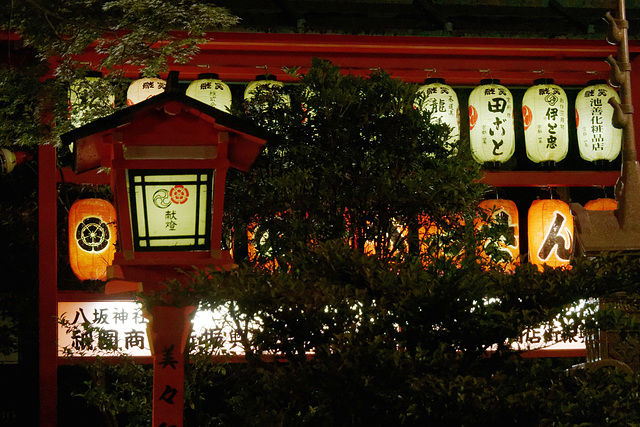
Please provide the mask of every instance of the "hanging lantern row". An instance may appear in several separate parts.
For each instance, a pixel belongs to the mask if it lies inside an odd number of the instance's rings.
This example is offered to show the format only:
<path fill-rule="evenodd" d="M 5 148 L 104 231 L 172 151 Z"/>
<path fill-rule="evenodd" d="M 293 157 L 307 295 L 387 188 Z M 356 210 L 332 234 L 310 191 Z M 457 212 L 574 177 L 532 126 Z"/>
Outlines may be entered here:
<path fill-rule="evenodd" d="M 116 246 L 116 210 L 108 201 L 100 199 L 84 199 L 74 202 L 69 213 L 69 255 L 71 268 L 79 280 L 105 280 L 108 266 L 113 262 Z M 573 250 L 573 218 L 568 203 L 555 199 L 534 200 L 528 212 L 528 242 L 530 262 L 542 270 L 544 265 L 556 268 L 568 268 Z M 478 207 L 491 214 L 492 218 L 498 218 L 504 220 L 513 233 L 515 240 L 508 244 L 506 236 L 499 237 L 497 242 L 499 251 L 505 252 L 510 260 L 493 260 L 503 271 L 511 272 L 520 262 L 519 227 L 518 209 L 513 201 L 502 199 L 489 199 L 481 202 Z M 446 238 L 448 231 L 439 227 L 425 215 L 419 219 L 421 226 L 419 230 L 420 250 L 422 254 L 431 253 L 436 247 L 438 256 L 462 254 L 452 253 L 439 242 L 442 238 Z M 247 232 L 250 259 L 256 260 L 258 240 L 262 241 L 268 237 L 258 230 L 258 223 L 252 223 Z M 584 208 L 592 210 L 615 210 L 618 204 L 614 199 L 600 198 L 586 203 Z M 492 256 L 485 252 L 487 241 L 480 252 L 480 257 L 490 261 Z M 476 229 L 480 229 L 488 224 L 480 218 L 475 224 Z M 397 225 L 397 231 L 406 238 L 407 228 Z M 365 242 L 371 246 L 364 246 L 370 254 L 374 254 L 375 250 L 370 242 Z M 278 266 L 275 262 L 269 264 L 270 269 Z M 454 221 L 463 221 L 457 217 Z M 405 246 L 402 251 L 408 251 Z"/>
<path fill-rule="evenodd" d="M 473 157 L 478 163 L 493 165 L 507 162 L 513 155 L 515 148 L 513 97 L 510 91 L 496 79 L 485 79 L 469 95 L 469 114 L 470 144 Z M 568 131 L 568 99 L 566 93 L 550 79 L 539 79 L 525 92 L 522 102 L 523 124 L 527 157 L 535 163 L 552 164 L 562 160 L 567 156 L 569 140 Z M 614 110 L 607 100 L 612 97 L 619 101 L 618 93 L 601 80 L 588 82 L 589 86 L 579 92 L 576 99 L 575 108 L 579 153 L 584 160 L 594 162 L 614 160 L 621 151 L 622 131 L 613 127 L 612 120 Z M 422 108 L 430 112 L 432 122 L 446 124 L 452 129 L 451 138 L 459 137 L 459 108 L 457 98 L 453 89 L 445 85 L 443 79 L 427 79 L 419 91 L 424 97 Z"/>

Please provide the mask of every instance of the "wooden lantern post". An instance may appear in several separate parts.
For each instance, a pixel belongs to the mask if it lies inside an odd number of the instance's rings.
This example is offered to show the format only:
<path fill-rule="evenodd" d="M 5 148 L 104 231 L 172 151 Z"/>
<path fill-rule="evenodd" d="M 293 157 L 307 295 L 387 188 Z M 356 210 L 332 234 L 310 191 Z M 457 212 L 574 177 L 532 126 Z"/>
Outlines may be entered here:
<path fill-rule="evenodd" d="M 229 251 L 222 249 L 222 224 L 226 171 L 232 167 L 246 172 L 265 145 L 270 134 L 252 124 L 178 92 L 177 73 L 170 73 L 165 92 L 69 132 L 62 137 L 64 143 L 74 143 L 76 172 L 101 167 L 109 167 L 118 220 L 118 248 L 108 272 L 107 293 L 114 293 L 143 290 L 144 294 L 160 291 L 162 280 L 175 279 L 185 282 L 188 278 L 182 271 L 213 266 L 217 268 L 230 268 L 234 265 Z M 149 315 L 148 333 L 154 361 L 153 410 L 153 426 L 183 426 L 184 358 L 185 345 L 190 332 L 190 316 L 196 307 L 174 307 L 169 300 L 166 305 L 153 307 Z"/>

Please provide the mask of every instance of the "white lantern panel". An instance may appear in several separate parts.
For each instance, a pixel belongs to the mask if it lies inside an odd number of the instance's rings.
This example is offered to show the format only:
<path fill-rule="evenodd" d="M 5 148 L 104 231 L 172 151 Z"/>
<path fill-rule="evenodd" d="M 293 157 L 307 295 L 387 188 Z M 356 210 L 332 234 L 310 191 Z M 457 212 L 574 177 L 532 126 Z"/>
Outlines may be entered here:
<path fill-rule="evenodd" d="M 218 79 L 218 75 L 214 73 L 205 73 L 199 75 L 197 80 L 191 82 L 186 91 L 186 95 L 206 104 L 226 112 L 230 110 L 232 102 L 232 94 L 230 89 L 227 84 Z"/>
<path fill-rule="evenodd" d="M 210 245 L 213 171 L 186 171 L 162 172 L 138 170 L 128 170 L 128 188 L 130 199 L 134 245 L 135 249 L 140 251 L 173 250 L 206 250 Z"/>
<path fill-rule="evenodd" d="M 513 105 L 513 96 L 507 88 L 499 84 L 498 80 L 481 81 L 482 84 L 474 89 L 469 96 L 469 112 L 470 142 L 472 154 L 475 160 L 480 163 L 503 163 L 508 161 L 513 155 L 515 148 L 515 139 Z"/>
<path fill-rule="evenodd" d="M 417 94 L 422 96 L 422 109 L 431 113 L 430 119 L 432 123 L 445 124 L 452 130 L 446 143 L 453 145 L 460 139 L 460 118 L 458 97 L 454 90 L 449 86 L 445 84 L 443 79 L 427 79 L 424 85 L 419 87 Z"/>
<path fill-rule="evenodd" d="M 127 91 L 127 105 L 129 106 L 134 105 L 164 92 L 166 87 L 166 81 L 159 78 L 142 78 L 132 82 Z"/>
<path fill-rule="evenodd" d="M 591 162 L 604 160 L 611 161 L 615 159 L 621 151 L 622 137 L 622 130 L 613 127 L 612 120 L 614 109 L 608 102 L 611 97 L 621 102 L 617 92 L 603 81 L 589 86 L 583 89 L 578 93 L 575 104 L 576 116 L 577 136 L 580 156 L 585 160 Z"/>
<path fill-rule="evenodd" d="M 569 142 L 567 118 L 568 110 L 568 99 L 563 89 L 553 83 L 552 79 L 542 79 L 536 81 L 534 86 L 528 88 L 523 97 L 523 114 L 525 141 L 527 155 L 530 160 L 536 163 L 549 162 L 559 162 L 567 156 Z"/>

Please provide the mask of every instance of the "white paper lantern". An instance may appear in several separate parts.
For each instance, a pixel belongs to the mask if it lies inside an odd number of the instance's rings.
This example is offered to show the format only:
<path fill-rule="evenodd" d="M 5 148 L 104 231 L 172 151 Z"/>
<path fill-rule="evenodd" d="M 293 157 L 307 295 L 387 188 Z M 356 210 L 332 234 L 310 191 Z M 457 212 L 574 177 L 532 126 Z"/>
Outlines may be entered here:
<path fill-rule="evenodd" d="M 439 123 L 447 125 L 451 130 L 447 143 L 451 146 L 455 144 L 460 138 L 460 119 L 458 98 L 454 90 L 449 86 L 444 83 L 444 79 L 436 78 L 425 79 L 425 84 L 419 87 L 417 94 L 423 96 L 422 105 L 423 109 L 431 113 L 430 119 L 432 123 Z"/>
<path fill-rule="evenodd" d="M 270 75 L 258 75 L 254 81 L 248 83 L 245 89 L 244 94 L 244 99 L 249 100 L 253 98 L 260 87 L 267 88 L 276 88 L 280 89 L 284 88 L 284 83 L 277 81 L 276 76 Z M 290 99 L 289 95 L 282 93 L 280 97 L 282 102 L 286 105 L 290 105 Z"/>
<path fill-rule="evenodd" d="M 562 160 L 567 156 L 569 142 L 567 121 L 568 107 L 568 99 L 563 89 L 553 83 L 553 79 L 541 79 L 534 81 L 534 86 L 528 88 L 523 97 L 523 116 L 526 151 L 529 159 L 536 163 L 552 164 Z"/>
<path fill-rule="evenodd" d="M 134 105 L 164 92 L 166 87 L 166 81 L 159 78 L 150 78 L 141 78 L 132 82 L 127 91 L 127 105 L 129 106 Z"/>
<path fill-rule="evenodd" d="M 578 143 L 580 155 L 584 160 L 594 162 L 614 160 L 620 154 L 622 139 L 622 130 L 613 127 L 612 120 L 614 109 L 607 101 L 613 97 L 620 103 L 620 98 L 615 90 L 606 84 L 606 80 L 589 81 L 589 86 L 581 90 L 577 95 L 575 104 L 577 133 Z"/>
<path fill-rule="evenodd" d="M 469 112 L 470 142 L 472 154 L 475 160 L 482 164 L 506 163 L 512 156 L 515 148 L 515 140 L 513 106 L 513 96 L 507 88 L 499 84 L 499 80 L 493 79 L 486 79 L 481 81 L 481 85 L 475 88 L 469 96 Z"/>
<path fill-rule="evenodd" d="M 199 101 L 226 112 L 228 112 L 231 107 L 232 99 L 232 95 L 228 86 L 218 78 L 218 75 L 214 73 L 203 73 L 198 75 L 198 79 L 192 82 L 188 87 L 185 94 Z"/>

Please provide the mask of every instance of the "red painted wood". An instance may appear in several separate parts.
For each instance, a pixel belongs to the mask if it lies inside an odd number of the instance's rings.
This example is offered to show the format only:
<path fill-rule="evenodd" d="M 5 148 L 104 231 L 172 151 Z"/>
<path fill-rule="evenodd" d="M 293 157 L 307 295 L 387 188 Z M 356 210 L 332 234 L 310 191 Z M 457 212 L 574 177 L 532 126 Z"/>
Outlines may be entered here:
<path fill-rule="evenodd" d="M 573 187 L 614 186 L 620 175 L 620 171 L 486 171 L 480 182 L 497 187 Z"/>
<path fill-rule="evenodd" d="M 39 281 L 39 378 L 40 426 L 56 426 L 57 418 L 57 311 L 57 224 L 56 151 L 53 145 L 42 145 L 39 149 Z"/>

